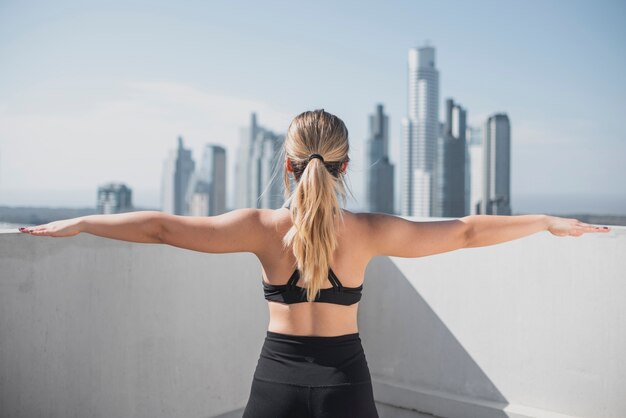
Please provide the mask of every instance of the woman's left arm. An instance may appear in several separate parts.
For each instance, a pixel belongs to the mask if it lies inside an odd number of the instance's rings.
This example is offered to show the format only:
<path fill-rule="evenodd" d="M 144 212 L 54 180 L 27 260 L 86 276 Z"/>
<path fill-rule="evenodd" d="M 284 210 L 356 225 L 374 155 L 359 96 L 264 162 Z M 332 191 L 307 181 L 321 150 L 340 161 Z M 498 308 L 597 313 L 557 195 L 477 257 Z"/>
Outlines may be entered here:
<path fill-rule="evenodd" d="M 516 215 L 512 216 L 492 215 L 470 215 L 461 219 L 468 224 L 468 240 L 466 248 L 487 246 L 514 240 L 542 231 L 547 231 L 557 236 L 571 236 L 578 237 L 585 233 L 596 232 L 610 232 L 609 228 L 587 224 L 573 218 L 563 218 L 540 214 L 538 215 Z"/>

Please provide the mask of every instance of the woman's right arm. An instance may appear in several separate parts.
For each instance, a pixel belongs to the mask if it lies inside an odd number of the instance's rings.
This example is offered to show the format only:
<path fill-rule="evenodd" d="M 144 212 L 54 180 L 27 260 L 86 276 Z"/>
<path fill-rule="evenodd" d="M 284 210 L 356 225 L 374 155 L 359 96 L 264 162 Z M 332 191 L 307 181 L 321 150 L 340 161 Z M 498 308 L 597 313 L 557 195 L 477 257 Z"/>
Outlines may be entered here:
<path fill-rule="evenodd" d="M 37 236 L 70 237 L 83 232 L 102 237 L 119 240 L 141 243 L 161 243 L 162 220 L 163 212 L 153 211 L 139 211 L 126 213 L 103 215 L 90 215 L 69 219 L 56 221 L 36 226 L 20 229 L 22 232 Z"/>

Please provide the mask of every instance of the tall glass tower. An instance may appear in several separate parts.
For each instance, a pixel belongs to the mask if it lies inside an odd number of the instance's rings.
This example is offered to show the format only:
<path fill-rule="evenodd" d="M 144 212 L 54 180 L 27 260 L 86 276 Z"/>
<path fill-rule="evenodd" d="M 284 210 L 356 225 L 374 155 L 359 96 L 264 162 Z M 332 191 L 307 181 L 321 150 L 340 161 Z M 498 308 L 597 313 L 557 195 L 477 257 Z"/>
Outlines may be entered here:
<path fill-rule="evenodd" d="M 410 48 L 408 56 L 408 96 L 407 117 L 402 120 L 403 133 L 401 183 L 401 203 L 400 214 L 404 216 L 412 216 L 429 217 L 433 212 L 433 193 L 436 146 L 439 128 L 438 116 L 439 108 L 439 73 L 435 65 L 435 48 L 430 46 L 424 46 L 416 48 Z"/>

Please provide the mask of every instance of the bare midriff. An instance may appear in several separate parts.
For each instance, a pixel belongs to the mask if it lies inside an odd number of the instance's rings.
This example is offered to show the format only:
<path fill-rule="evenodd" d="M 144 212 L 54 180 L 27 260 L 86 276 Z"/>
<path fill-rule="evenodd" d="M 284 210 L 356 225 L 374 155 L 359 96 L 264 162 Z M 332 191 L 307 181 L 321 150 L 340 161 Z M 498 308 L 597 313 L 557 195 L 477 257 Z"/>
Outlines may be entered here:
<path fill-rule="evenodd" d="M 334 336 L 358 333 L 357 318 L 358 303 L 348 306 L 328 303 L 314 302 L 304 302 L 289 305 L 275 302 L 268 302 L 270 318 L 268 330 L 273 332 L 292 335 L 315 336 Z"/>

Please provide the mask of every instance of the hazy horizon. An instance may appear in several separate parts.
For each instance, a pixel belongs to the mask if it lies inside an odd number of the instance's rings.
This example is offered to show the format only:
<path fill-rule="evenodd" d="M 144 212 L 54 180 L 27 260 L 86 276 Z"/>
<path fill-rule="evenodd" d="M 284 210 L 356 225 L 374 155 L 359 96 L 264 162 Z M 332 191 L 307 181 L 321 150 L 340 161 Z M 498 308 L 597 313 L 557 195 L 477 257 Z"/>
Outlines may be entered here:
<path fill-rule="evenodd" d="M 527 194 L 517 195 L 513 194 L 511 200 L 513 213 L 570 213 L 608 215 L 626 215 L 626 196 L 619 196 L 603 194 Z M 37 203 L 38 199 L 27 193 L 20 197 L 18 192 L 14 199 L 18 201 L 23 201 L 23 204 L 9 205 L 0 202 L 0 206 L 19 207 L 77 208 L 96 208 L 96 194 L 94 190 L 91 201 L 83 199 L 89 191 L 85 191 L 79 195 L 74 192 L 49 192 L 50 196 L 44 197 L 50 204 L 42 205 Z M 140 191 L 136 194 L 133 190 L 133 205 L 137 208 L 152 210 L 160 210 L 159 191 Z M 345 207 L 350 210 L 365 211 L 365 205 L 360 199 L 356 202 L 349 198 Z"/>

